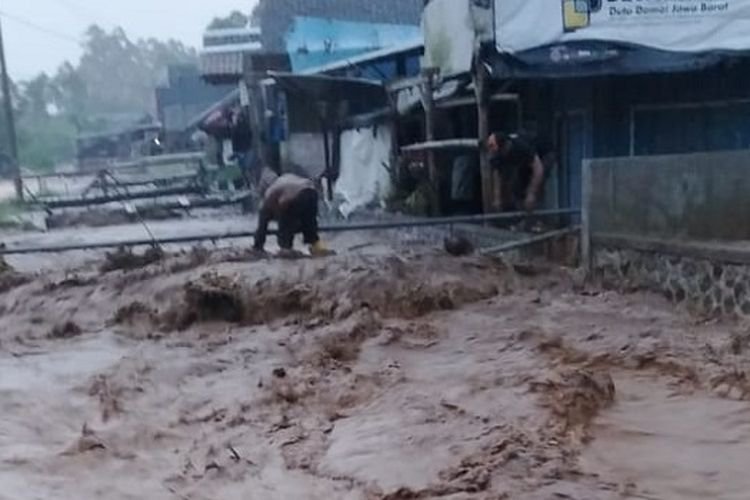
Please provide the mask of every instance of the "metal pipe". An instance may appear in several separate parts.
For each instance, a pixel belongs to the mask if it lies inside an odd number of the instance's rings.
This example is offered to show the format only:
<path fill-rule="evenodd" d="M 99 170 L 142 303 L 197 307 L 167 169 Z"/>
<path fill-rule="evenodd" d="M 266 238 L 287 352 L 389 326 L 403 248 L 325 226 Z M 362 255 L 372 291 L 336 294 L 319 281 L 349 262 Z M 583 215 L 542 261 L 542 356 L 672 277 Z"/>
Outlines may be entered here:
<path fill-rule="evenodd" d="M 551 231 L 546 233 L 525 238 L 521 240 L 508 242 L 503 244 L 481 250 L 480 253 L 484 255 L 488 255 L 501 253 L 509 251 L 554 239 L 578 232 L 581 230 L 580 225 L 559 230 Z"/>
<path fill-rule="evenodd" d="M 406 221 L 381 222 L 323 226 L 319 228 L 320 232 L 329 233 L 337 233 L 396 229 L 420 227 L 430 227 L 455 224 L 469 224 L 532 217 L 567 215 L 573 215 L 581 212 L 577 209 L 556 209 L 533 212 L 517 212 L 467 216 L 436 218 Z M 125 247 L 152 246 L 154 241 L 147 239 L 138 240 L 120 241 L 32 248 L 0 248 L 0 255 L 16 255 L 40 253 L 62 253 L 71 251 L 92 250 Z M 156 242 L 160 245 L 178 244 L 235 239 L 253 238 L 256 232 L 236 232 L 234 233 L 185 236 L 157 239 Z M 269 231 L 269 235 L 274 235 L 277 231 Z"/>

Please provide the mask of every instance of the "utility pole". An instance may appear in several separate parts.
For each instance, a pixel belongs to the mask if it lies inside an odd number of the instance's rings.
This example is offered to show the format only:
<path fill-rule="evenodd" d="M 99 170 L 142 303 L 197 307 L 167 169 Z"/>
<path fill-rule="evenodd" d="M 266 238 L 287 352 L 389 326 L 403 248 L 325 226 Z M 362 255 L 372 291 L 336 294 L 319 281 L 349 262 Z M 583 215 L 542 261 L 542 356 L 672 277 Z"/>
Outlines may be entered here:
<path fill-rule="evenodd" d="M 0 64 L 2 67 L 2 82 L 3 104 L 8 138 L 9 152 L 14 172 L 14 176 L 16 196 L 19 201 L 23 201 L 24 196 L 23 189 L 23 184 L 18 157 L 17 137 L 14 118 L 12 97 L 3 41 L 2 27 L 0 24 Z"/>

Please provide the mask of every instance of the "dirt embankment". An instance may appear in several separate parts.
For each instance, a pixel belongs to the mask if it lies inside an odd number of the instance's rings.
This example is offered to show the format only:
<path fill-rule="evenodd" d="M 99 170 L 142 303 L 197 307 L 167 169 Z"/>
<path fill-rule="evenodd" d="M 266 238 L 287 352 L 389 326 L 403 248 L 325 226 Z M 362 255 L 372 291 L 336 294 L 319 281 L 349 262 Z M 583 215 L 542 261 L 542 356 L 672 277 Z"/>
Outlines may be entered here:
<path fill-rule="evenodd" d="M 99 262 L 72 273 L 40 277 L 2 293 L 5 313 L 0 319 L 0 374 L 4 390 L 0 433 L 0 498 L 131 498 L 134 493 L 146 498 L 233 499 L 251 494 L 270 499 L 424 499 L 671 498 L 668 482 L 654 480 L 646 469 L 635 474 L 592 466 L 585 460 L 591 448 L 605 455 L 613 449 L 616 464 L 628 460 L 609 433 L 620 424 L 601 424 L 631 409 L 634 386 L 667 387 L 681 398 L 748 399 L 748 337 L 739 325 L 698 323 L 649 296 L 582 290 L 575 274 L 552 267 L 520 266 L 514 269 L 495 261 L 474 257 L 453 258 L 434 251 L 345 255 L 323 260 L 277 261 L 235 251 L 195 251 L 101 272 Z M 739 499 L 718 485 L 712 497 Z"/>
<path fill-rule="evenodd" d="M 30 281 L 30 278 L 18 272 L 10 266 L 4 258 L 0 255 L 0 294 L 4 293 L 12 289 Z"/>

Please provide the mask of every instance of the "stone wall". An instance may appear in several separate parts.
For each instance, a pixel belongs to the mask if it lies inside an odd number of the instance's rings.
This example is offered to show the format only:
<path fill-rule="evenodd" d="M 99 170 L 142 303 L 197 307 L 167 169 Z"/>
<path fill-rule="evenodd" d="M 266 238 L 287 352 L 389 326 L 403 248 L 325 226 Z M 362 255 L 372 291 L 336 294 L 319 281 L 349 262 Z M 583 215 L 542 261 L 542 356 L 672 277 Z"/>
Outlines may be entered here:
<path fill-rule="evenodd" d="M 686 305 L 690 311 L 701 315 L 716 316 L 750 317 L 750 265 L 724 263 L 701 258 L 670 255 L 647 251 L 608 247 L 597 247 L 593 253 L 593 264 L 594 276 L 602 281 L 605 285 L 619 288 L 648 290 L 662 294 L 673 302 Z"/>

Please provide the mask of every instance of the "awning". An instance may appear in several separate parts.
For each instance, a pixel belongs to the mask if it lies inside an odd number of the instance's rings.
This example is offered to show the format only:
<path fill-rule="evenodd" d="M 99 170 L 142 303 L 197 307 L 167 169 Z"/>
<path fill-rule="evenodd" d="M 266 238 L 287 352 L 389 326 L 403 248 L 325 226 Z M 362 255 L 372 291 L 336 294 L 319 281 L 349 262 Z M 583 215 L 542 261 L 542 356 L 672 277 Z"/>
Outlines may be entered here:
<path fill-rule="evenodd" d="M 661 73 L 685 72 L 699 70 L 742 55 L 738 53 L 713 52 L 703 53 L 683 53 L 658 50 L 635 45 L 594 41 L 592 42 L 571 42 L 532 49 L 510 55 L 494 51 L 486 58 L 492 68 L 492 76 L 497 79 L 554 78 Z"/>
<path fill-rule="evenodd" d="M 203 121 L 205 121 L 209 116 L 217 111 L 219 111 L 235 105 L 240 102 L 240 93 L 239 88 L 237 88 L 228 93 L 226 96 L 219 101 L 213 104 L 196 116 L 190 119 L 185 129 L 187 131 L 199 127 Z"/>
<path fill-rule="evenodd" d="M 347 100 L 353 97 L 364 99 L 371 97 L 378 99 L 373 103 L 373 107 L 377 107 L 378 102 L 386 100 L 385 88 L 381 82 L 365 79 L 341 77 L 335 77 L 324 75 L 305 75 L 282 72 L 271 72 L 267 74 L 286 91 L 303 95 L 317 101 L 336 102 Z"/>

